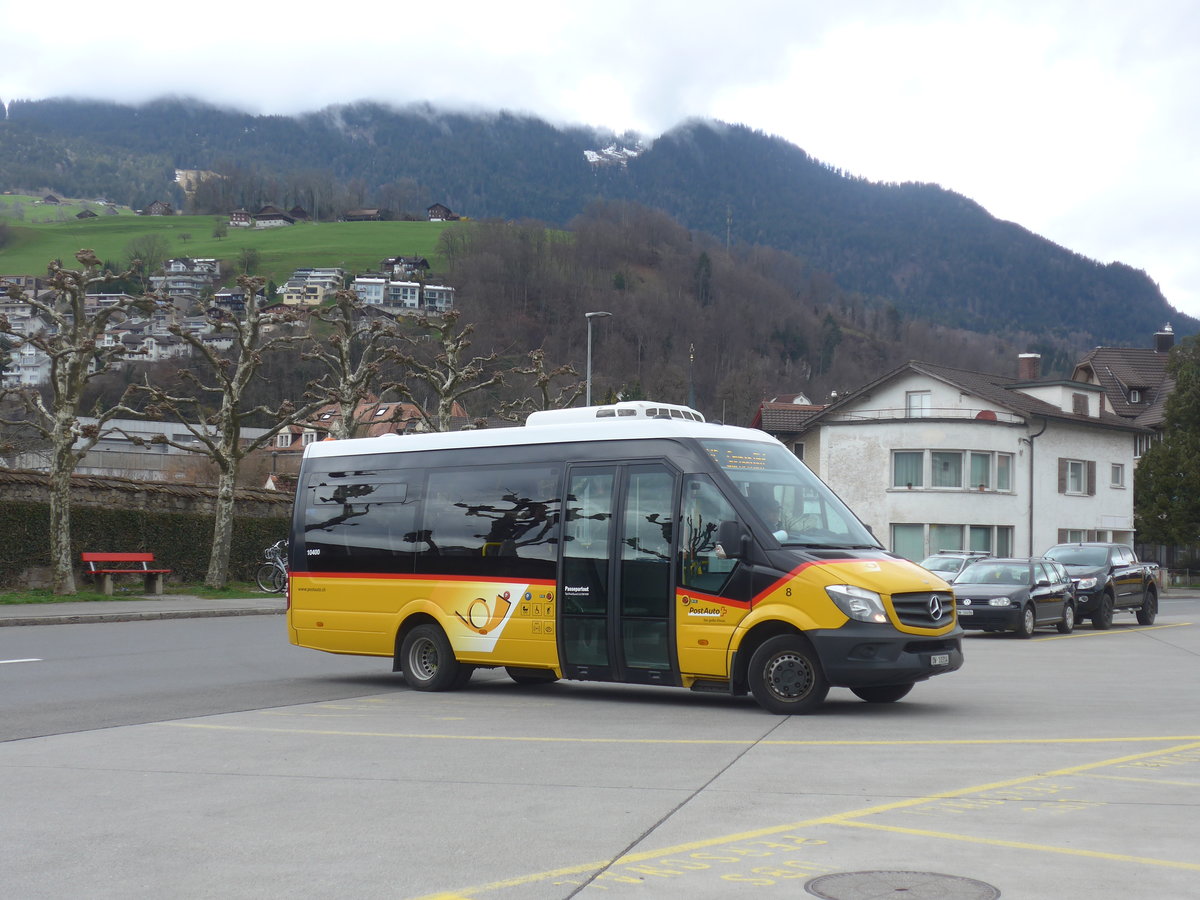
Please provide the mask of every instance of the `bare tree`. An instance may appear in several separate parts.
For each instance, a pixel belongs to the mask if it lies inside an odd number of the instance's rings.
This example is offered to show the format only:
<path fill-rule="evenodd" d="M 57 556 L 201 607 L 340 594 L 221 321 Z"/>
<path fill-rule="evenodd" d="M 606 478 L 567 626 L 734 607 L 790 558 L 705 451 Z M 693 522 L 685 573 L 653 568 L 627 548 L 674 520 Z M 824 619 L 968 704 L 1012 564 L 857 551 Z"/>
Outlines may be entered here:
<path fill-rule="evenodd" d="M 119 415 L 138 415 L 121 402 L 109 408 L 91 411 L 97 422 L 83 426 L 79 421 L 84 390 L 90 381 L 108 371 L 127 353 L 122 344 L 105 345 L 102 338 L 112 322 L 121 320 L 132 310 L 150 312 L 156 304 L 153 298 L 120 297 L 113 304 L 90 309 L 86 302 L 88 288 L 130 276 L 131 271 L 116 275 L 102 268 L 93 250 L 82 250 L 74 255 L 83 268 L 73 271 L 56 262 L 49 267 L 50 297 L 29 296 L 13 285 L 8 286 L 8 297 L 26 302 L 46 326 L 29 334 L 16 330 L 5 315 L 0 315 L 0 333 L 14 340 L 16 347 L 29 347 L 46 355 L 49 367 L 45 398 L 37 388 L 6 388 L 0 391 L 0 400 L 16 399 L 23 414 L 18 418 L 0 419 L 2 425 L 29 427 L 49 444 L 50 528 L 49 536 L 53 590 L 56 594 L 73 594 L 76 590 L 71 552 L 70 478 L 78 463 L 105 433 L 105 423 Z"/>
<path fill-rule="evenodd" d="M 384 367 L 389 358 L 394 359 L 394 344 L 400 337 L 395 321 L 365 307 L 353 290 L 341 289 L 334 294 L 334 305 L 315 309 L 311 315 L 330 326 L 331 333 L 325 343 L 315 341 L 312 349 L 305 352 L 302 358 L 319 360 L 328 370 L 320 380 L 310 383 L 307 397 L 325 404 L 337 404 L 339 415 L 330 421 L 330 434 L 335 439 L 351 438 L 368 415 L 375 422 L 374 410 L 365 411 L 362 403 L 380 383 Z"/>
<path fill-rule="evenodd" d="M 468 325 L 456 331 L 460 313 L 451 309 L 435 320 L 422 315 L 415 324 L 439 348 L 429 357 L 418 354 L 398 354 L 397 359 L 409 369 L 408 382 L 393 385 L 399 393 L 413 401 L 427 427 L 435 431 L 449 431 L 455 407 L 461 398 L 471 393 L 503 383 L 503 376 L 497 372 L 485 378 L 488 367 L 497 361 L 497 353 L 465 359 L 474 325 Z M 436 401 L 436 411 L 431 414 L 414 394 L 414 383 L 427 387 Z"/>
<path fill-rule="evenodd" d="M 197 336 L 173 324 L 168 330 L 188 343 L 213 376 L 208 381 L 185 369 L 181 375 L 194 392 L 174 394 L 163 388 L 146 383 L 137 388 L 150 396 L 147 413 L 156 419 L 170 417 L 185 426 L 192 439 L 184 444 L 159 435 L 151 441 L 211 458 L 218 471 L 212 550 L 204 584 L 219 589 L 226 585 L 233 528 L 235 491 L 240 464 L 248 455 L 270 443 L 279 432 L 306 418 L 322 404 L 316 400 L 299 406 L 286 400 L 274 409 L 262 404 L 247 409 L 244 397 L 263 363 L 265 354 L 305 340 L 304 334 L 272 334 L 274 327 L 292 322 L 297 318 L 292 312 L 262 314 L 255 299 L 265 283 L 261 277 L 241 276 L 237 280 L 247 296 L 244 319 L 223 312 L 217 324 L 220 329 L 233 331 L 234 346 L 231 356 L 223 356 Z M 263 434 L 251 439 L 244 438 L 243 429 L 258 417 L 271 422 Z"/>
<path fill-rule="evenodd" d="M 527 395 L 513 401 L 506 402 L 501 406 L 500 417 L 516 422 L 533 411 L 568 408 L 584 393 L 584 384 L 579 380 L 563 385 L 554 386 L 555 379 L 567 378 L 580 379 L 580 373 L 569 363 L 548 371 L 545 367 L 545 353 L 542 347 L 529 352 L 530 365 L 511 369 L 512 374 L 532 377 L 532 395 Z"/>

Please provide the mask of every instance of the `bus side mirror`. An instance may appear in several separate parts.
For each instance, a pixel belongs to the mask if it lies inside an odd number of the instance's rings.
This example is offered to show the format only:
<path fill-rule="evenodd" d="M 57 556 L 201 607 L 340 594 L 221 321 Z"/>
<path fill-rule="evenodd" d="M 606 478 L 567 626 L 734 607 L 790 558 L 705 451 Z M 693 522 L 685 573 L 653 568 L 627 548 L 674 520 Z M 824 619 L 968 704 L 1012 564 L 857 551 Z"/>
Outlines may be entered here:
<path fill-rule="evenodd" d="M 718 531 L 718 543 L 726 559 L 740 559 L 745 557 L 749 540 L 749 536 L 741 523 L 736 520 L 726 520 L 721 522 Z"/>

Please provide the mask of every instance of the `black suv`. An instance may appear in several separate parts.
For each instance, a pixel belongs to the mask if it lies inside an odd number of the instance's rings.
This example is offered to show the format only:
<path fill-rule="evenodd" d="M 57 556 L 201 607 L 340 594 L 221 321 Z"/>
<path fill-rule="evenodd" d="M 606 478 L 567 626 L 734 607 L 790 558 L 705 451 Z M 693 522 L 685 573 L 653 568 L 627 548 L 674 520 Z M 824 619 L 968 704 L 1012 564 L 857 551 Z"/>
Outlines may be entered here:
<path fill-rule="evenodd" d="M 1074 592 L 1071 581 L 1063 565 L 1052 560 L 1039 558 L 988 558 L 973 562 L 963 569 L 954 583 L 959 624 L 965 629 L 981 629 L 987 631 L 1013 631 L 1021 638 L 1030 638 L 1037 626 L 1055 624 L 1060 633 L 1069 634 L 1073 630 L 1076 616 Z"/>
<path fill-rule="evenodd" d="M 1093 628 L 1103 630 L 1111 628 L 1114 610 L 1123 609 L 1135 612 L 1140 625 L 1151 625 L 1155 621 L 1158 605 L 1158 593 L 1153 566 L 1139 561 L 1130 547 L 1122 544 L 1098 542 L 1084 542 L 1054 545 L 1043 554 L 1063 564 L 1074 583 L 1078 606 L 1077 613 L 1080 618 L 1090 617 Z"/>

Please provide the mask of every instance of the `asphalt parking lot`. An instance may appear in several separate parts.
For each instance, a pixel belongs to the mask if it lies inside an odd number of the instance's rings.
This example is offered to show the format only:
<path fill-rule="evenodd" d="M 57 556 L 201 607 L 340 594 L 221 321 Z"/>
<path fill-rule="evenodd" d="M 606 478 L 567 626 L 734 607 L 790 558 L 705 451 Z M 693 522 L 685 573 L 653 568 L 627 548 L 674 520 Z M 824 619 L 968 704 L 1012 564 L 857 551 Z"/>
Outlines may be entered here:
<path fill-rule="evenodd" d="M 462 898 L 669 897 L 1004 898 L 1196 898 L 1200 873 L 1200 601 L 1166 596 L 1157 624 L 1142 628 L 1124 613 L 1111 631 L 1040 632 L 1031 640 L 969 633 L 963 670 L 933 679 L 894 705 L 869 705 L 836 688 L 818 715 L 780 719 L 749 700 L 662 689 L 571 683 L 522 688 L 496 672 L 478 673 L 464 692 L 427 695 L 396 686 L 351 699 L 106 729 L 0 744 L 1 878 L 10 897 L 315 897 Z"/>

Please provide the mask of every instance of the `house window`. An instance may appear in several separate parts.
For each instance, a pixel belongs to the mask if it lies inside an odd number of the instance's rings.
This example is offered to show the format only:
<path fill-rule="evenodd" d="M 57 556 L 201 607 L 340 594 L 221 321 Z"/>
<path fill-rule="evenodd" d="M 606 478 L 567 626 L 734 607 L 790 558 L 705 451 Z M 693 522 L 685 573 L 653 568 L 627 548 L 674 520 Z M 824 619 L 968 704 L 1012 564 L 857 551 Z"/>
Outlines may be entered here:
<path fill-rule="evenodd" d="M 1008 557 L 1013 555 L 1013 526 L 996 526 L 996 544 L 995 555 L 1002 557 Z"/>
<path fill-rule="evenodd" d="M 930 553 L 945 550 L 963 550 L 963 526 L 957 525 L 930 524 L 929 529 L 929 537 Z"/>
<path fill-rule="evenodd" d="M 302 445 L 307 446 L 307 445 L 315 442 L 317 438 L 316 432 L 310 431 L 305 431 L 302 436 Z"/>
<path fill-rule="evenodd" d="M 1065 493 L 1071 493 L 1080 494 L 1084 493 L 1084 481 L 1086 469 L 1083 461 L 1073 460 L 1068 460 L 1066 463 L 1066 484 Z"/>
<path fill-rule="evenodd" d="M 1013 458 L 1011 454 L 996 454 L 996 491 L 1008 491 L 1012 490 L 1012 485 L 1011 481 L 1012 473 L 1012 460 Z"/>
<path fill-rule="evenodd" d="M 1081 495 L 1094 495 L 1096 479 L 1095 470 L 1095 462 L 1060 458 L 1058 476 L 1058 493 Z"/>
<path fill-rule="evenodd" d="M 961 452 L 941 452 L 935 451 L 931 453 L 932 469 L 932 487 L 941 487 L 961 488 L 963 484 L 962 479 L 962 467 L 963 461 Z M 959 549 L 957 548 L 940 548 L 936 549 Z"/>
<path fill-rule="evenodd" d="M 911 391 L 906 393 L 906 416 L 911 418 L 916 417 L 930 417 L 932 408 L 930 391 Z"/>
<path fill-rule="evenodd" d="M 794 443 L 792 449 L 795 456 L 803 462 L 804 456 L 804 443 L 799 441 Z"/>
<path fill-rule="evenodd" d="M 920 524 L 893 524 L 891 528 L 892 532 L 892 552 L 910 560 L 917 561 L 922 559 L 926 556 L 924 544 L 924 526 Z"/>
<path fill-rule="evenodd" d="M 992 528 L 989 526 L 969 526 L 968 530 L 969 538 L 969 550 L 975 551 L 992 552 Z"/>
<path fill-rule="evenodd" d="M 982 490 L 991 489 L 991 462 L 992 458 L 990 453 L 970 453 L 970 487 Z"/>
<path fill-rule="evenodd" d="M 1125 468 L 1123 464 L 1111 464 L 1111 486 L 1115 488 L 1125 488 Z"/>
<path fill-rule="evenodd" d="M 1081 393 L 1072 393 L 1072 410 L 1074 414 L 1085 416 L 1089 415 L 1089 408 L 1088 395 Z"/>
<path fill-rule="evenodd" d="M 1141 391 L 1137 389 L 1131 389 L 1129 393 L 1129 401 L 1132 403 L 1137 403 L 1141 402 Z"/>
<path fill-rule="evenodd" d="M 286 431 L 282 431 L 275 436 L 275 447 L 283 449 L 290 447 L 292 437 L 290 432 Z"/>
<path fill-rule="evenodd" d="M 900 488 L 923 487 L 924 451 L 894 451 L 893 456 L 893 487 Z"/>

